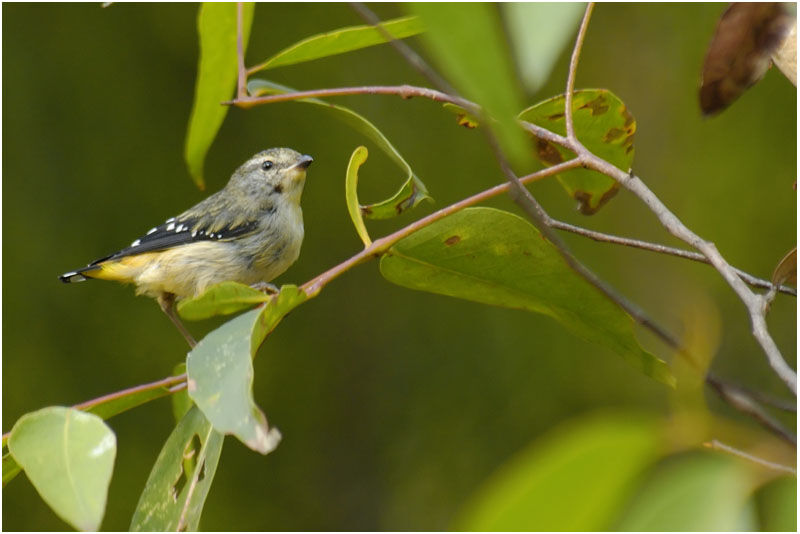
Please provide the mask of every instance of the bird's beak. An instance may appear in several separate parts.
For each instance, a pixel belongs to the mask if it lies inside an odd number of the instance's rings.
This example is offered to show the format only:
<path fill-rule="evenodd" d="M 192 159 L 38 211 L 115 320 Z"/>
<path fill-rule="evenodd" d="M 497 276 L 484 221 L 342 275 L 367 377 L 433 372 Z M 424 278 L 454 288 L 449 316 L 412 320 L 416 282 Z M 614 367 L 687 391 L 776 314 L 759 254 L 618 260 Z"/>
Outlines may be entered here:
<path fill-rule="evenodd" d="M 312 157 L 308 155 L 303 155 L 296 164 L 291 167 L 291 169 L 298 168 L 304 169 L 304 170 L 308 168 L 313 161 Z"/>

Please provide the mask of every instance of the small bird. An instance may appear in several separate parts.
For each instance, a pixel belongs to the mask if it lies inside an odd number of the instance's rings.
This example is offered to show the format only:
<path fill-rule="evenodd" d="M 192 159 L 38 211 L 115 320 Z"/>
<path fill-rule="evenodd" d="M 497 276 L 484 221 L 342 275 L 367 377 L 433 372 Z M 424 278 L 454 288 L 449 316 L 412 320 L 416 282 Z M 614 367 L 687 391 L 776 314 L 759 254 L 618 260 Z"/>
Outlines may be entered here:
<path fill-rule="evenodd" d="M 79 282 L 91 278 L 136 284 L 136 293 L 156 298 L 161 308 L 193 347 L 196 343 L 175 313 L 175 300 L 197 296 L 216 283 L 234 281 L 261 288 L 270 287 L 269 282 L 284 272 L 298 258 L 304 234 L 304 228 L 300 203 L 307 169 L 314 159 L 288 148 L 272 148 L 256 154 L 236 170 L 225 187 L 176 217 L 172 217 L 134 241 L 126 248 L 59 277 L 63 283 Z"/>

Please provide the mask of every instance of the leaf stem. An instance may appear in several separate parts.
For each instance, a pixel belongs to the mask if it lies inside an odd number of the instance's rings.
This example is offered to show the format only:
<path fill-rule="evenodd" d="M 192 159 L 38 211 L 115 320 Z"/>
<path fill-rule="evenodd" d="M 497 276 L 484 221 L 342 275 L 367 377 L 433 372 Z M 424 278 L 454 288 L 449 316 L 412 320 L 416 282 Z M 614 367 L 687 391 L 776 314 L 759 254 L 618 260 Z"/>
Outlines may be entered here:
<path fill-rule="evenodd" d="M 572 53 L 569 67 L 565 97 L 565 115 L 567 138 L 573 142 L 577 142 L 577 138 L 575 134 L 574 128 L 572 104 L 576 75 L 578 63 L 589 22 L 594 6 L 594 2 L 589 2 L 584 13 Z"/>
<path fill-rule="evenodd" d="M 724 452 L 740 458 L 757 464 L 767 468 L 790 474 L 796 476 L 797 472 L 795 468 L 781 464 L 773 462 L 767 460 L 750 454 L 725 444 L 715 439 L 703 444 L 704 446 L 710 449 Z"/>

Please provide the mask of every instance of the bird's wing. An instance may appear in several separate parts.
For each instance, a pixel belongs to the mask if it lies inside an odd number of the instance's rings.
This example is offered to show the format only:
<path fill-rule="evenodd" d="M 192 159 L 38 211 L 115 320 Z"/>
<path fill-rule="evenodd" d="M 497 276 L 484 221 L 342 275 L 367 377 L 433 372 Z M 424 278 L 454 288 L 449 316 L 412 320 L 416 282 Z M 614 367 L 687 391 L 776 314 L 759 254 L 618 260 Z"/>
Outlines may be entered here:
<path fill-rule="evenodd" d="M 222 241 L 243 236 L 255 230 L 258 224 L 256 219 L 244 221 L 236 225 L 228 225 L 221 228 L 213 227 L 203 220 L 176 217 L 169 219 L 162 224 L 149 230 L 145 235 L 133 241 L 131 245 L 115 253 L 92 262 L 90 267 L 104 262 L 142 253 L 163 250 L 199 241 Z"/>

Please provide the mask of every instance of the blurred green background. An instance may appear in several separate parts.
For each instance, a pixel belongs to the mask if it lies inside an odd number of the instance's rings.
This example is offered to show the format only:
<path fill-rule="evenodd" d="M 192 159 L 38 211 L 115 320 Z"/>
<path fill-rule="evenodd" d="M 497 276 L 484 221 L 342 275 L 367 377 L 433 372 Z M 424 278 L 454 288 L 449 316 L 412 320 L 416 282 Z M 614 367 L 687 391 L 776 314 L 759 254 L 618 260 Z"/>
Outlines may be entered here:
<path fill-rule="evenodd" d="M 317 298 L 293 312 L 269 338 L 256 359 L 255 397 L 284 438 L 277 451 L 263 458 L 228 437 L 201 525 L 205 530 L 431 530 L 448 528 L 477 487 L 513 454 L 560 422 L 601 408 L 629 408 L 669 414 L 669 391 L 626 365 L 619 356 L 573 338 L 548 318 L 404 290 L 382 280 L 374 261 L 343 275 Z M 185 355 L 185 342 L 150 299 L 134 298 L 132 288 L 101 282 L 62 286 L 56 276 L 123 247 L 144 231 L 205 197 L 189 180 L 182 156 L 197 67 L 196 4 L 3 5 L 3 432 L 23 413 L 51 404 L 68 405 L 166 376 Z M 775 69 L 719 117 L 702 120 L 697 105 L 698 79 L 705 50 L 724 5 L 601 5 L 597 7 L 586 41 L 576 86 L 608 88 L 620 96 L 637 119 L 635 170 L 689 227 L 713 242 L 735 266 L 767 278 L 778 261 L 796 242 L 796 89 Z M 235 167 L 256 151 L 286 145 L 314 156 L 304 197 L 306 236 L 300 260 L 276 282 L 300 284 L 360 250 L 344 204 L 344 173 L 351 151 L 366 140 L 314 106 L 287 103 L 230 112 L 205 165 L 208 192 L 222 187 Z M 713 367 L 721 375 L 764 391 L 785 394 L 751 335 L 744 308 L 721 278 L 708 266 L 564 236 L 578 256 L 677 335 L 719 321 L 722 331 Z M 503 180 L 481 133 L 458 127 L 452 115 L 430 101 L 383 96 L 337 98 L 374 122 L 399 149 L 437 200 L 396 220 L 368 224 L 374 237 Z M 119 448 L 103 529 L 125 530 L 158 451 L 174 425 L 165 398 L 110 420 Z M 389 46 L 380 47 L 268 72 L 270 79 L 299 89 L 404 83 L 427 85 Z M 256 7 L 247 62 L 252 65 L 305 36 L 363 22 L 345 4 L 263 4 Z M 535 185 L 534 192 L 554 217 L 605 231 L 678 246 L 637 201 L 624 191 L 592 218 L 580 215 L 556 182 Z M 59 530 L 67 527 L 43 503 L 23 475 L 2 491 L 4 530 Z M 373 146 L 362 172 L 360 194 L 364 202 L 386 197 L 405 177 Z M 779 296 L 768 319 L 773 335 L 793 367 L 796 360 L 796 305 L 793 297 Z M 563 91 L 568 54 L 566 49 L 544 89 L 528 97 L 529 105 Z M 402 6 L 383 3 L 372 7 L 384 19 L 403 14 Z M 670 353 L 644 331 L 641 342 L 667 359 Z M 198 334 L 219 325 L 219 321 L 188 325 Z M 518 212 L 509 198 L 498 198 L 491 205 Z M 741 418 L 710 398 L 717 412 Z M 409 44 L 424 52 L 419 38 Z"/>

